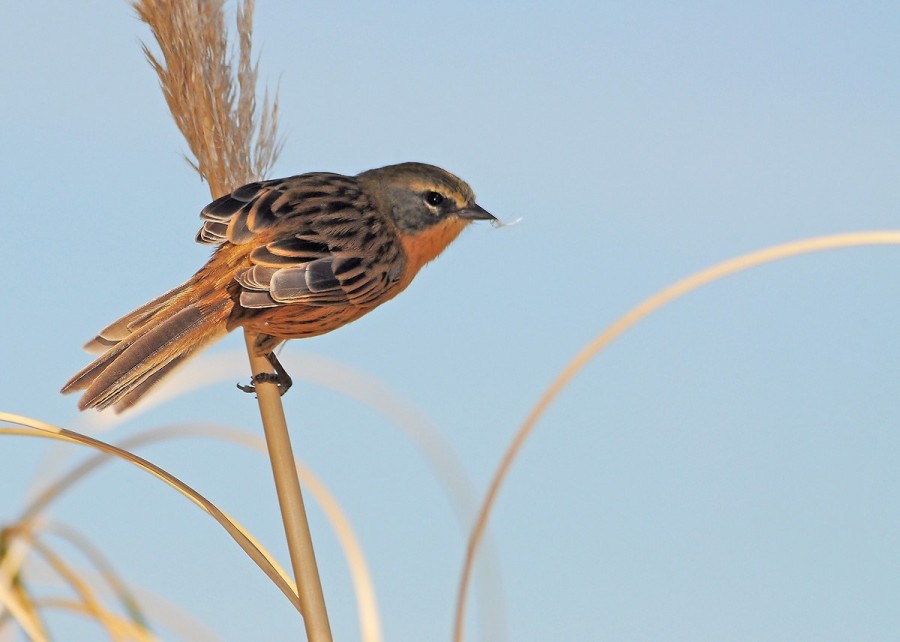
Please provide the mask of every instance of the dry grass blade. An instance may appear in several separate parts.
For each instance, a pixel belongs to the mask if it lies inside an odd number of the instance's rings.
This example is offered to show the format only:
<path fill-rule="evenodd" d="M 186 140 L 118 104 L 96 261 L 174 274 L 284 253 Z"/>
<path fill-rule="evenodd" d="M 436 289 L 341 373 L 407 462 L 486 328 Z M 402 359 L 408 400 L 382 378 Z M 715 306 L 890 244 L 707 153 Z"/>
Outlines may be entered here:
<path fill-rule="evenodd" d="M 21 434 L 51 438 L 82 444 L 124 460 L 155 476 L 177 490 L 218 521 L 238 544 L 276 585 L 299 611 L 300 605 L 295 588 L 282 570 L 260 544 L 238 524 L 211 502 L 176 477 L 146 460 L 114 446 L 87 436 L 39 421 L 7 413 L 0 412 L 0 421 L 24 427 L 31 430 Z"/>
<path fill-rule="evenodd" d="M 110 639 L 123 641 L 130 640 L 150 642 L 155 639 L 144 624 L 130 616 L 125 619 L 105 609 L 89 583 L 83 579 L 82 574 L 69 566 L 33 533 L 15 528 L 5 530 L 11 538 L 24 543 L 28 552 L 33 552 L 43 558 L 65 586 L 67 586 L 80 598 L 80 602 L 72 602 L 78 610 L 88 616 L 104 629 Z M 23 581 L 17 581 L 14 587 L 19 610 L 28 612 L 32 624 L 40 624 L 38 613 L 44 606 L 43 601 L 33 598 L 25 589 Z M 37 632 L 25 625 L 21 618 L 15 617 L 31 639 L 46 639 L 46 633 L 41 630 Z"/>
<path fill-rule="evenodd" d="M 24 534 L 31 541 L 32 549 L 44 558 L 63 580 L 80 597 L 80 602 L 75 603 L 79 609 L 104 628 L 111 639 L 117 641 L 133 640 L 140 641 L 144 640 L 149 642 L 156 639 L 146 628 L 143 624 L 128 618 L 123 618 L 105 608 L 88 582 L 83 580 L 80 573 L 71 568 L 61 557 L 57 555 L 45 544 L 32 534 Z"/>
<path fill-rule="evenodd" d="M 44 522 L 41 526 L 42 532 L 53 534 L 67 542 L 81 553 L 90 563 L 118 600 L 134 627 L 149 630 L 149 624 L 140 607 L 137 599 L 101 551 L 75 530 L 61 523 L 55 522 Z"/>
<path fill-rule="evenodd" d="M 33 595 L 26 589 L 31 583 L 44 594 L 54 585 L 65 586 L 70 585 L 52 565 L 34 563 L 32 542 L 36 541 L 35 532 L 48 533 L 60 536 L 86 557 L 95 569 L 78 568 L 78 577 L 95 587 L 95 592 L 107 599 L 118 599 L 124 608 L 124 617 L 111 610 L 106 617 L 125 632 L 127 640 L 155 640 L 144 621 L 152 619 L 176 639 L 196 641 L 216 642 L 219 638 L 204 626 L 164 599 L 137 588 L 142 603 L 151 617 L 145 619 L 133 606 L 138 601 L 119 579 L 102 554 L 81 536 L 62 524 L 39 519 L 27 525 L 16 525 L 5 530 L 13 546 L 25 553 L 17 556 L 19 561 L 12 565 L 3 562 L 0 574 L 14 567 L 24 567 L 14 588 L 20 596 L 20 603 L 33 612 L 35 620 L 39 621 L 38 612 L 50 608 L 63 609 L 89 615 L 87 606 L 68 600 L 61 604 L 51 598 Z M 16 624 L 9 610 L 0 608 L 0 641 L 9 642 L 14 639 L 10 624 Z M 32 640 L 51 639 L 45 632 L 42 637 L 28 636 Z M 34 431 L 20 430 L 23 436 L 34 436 Z M 102 624 L 100 618 L 92 617 L 98 624 Z M 112 460 L 107 456 L 101 456 L 106 460 Z"/>
<path fill-rule="evenodd" d="M 27 543 L 13 537 L 12 529 L 5 528 L 0 531 L 0 608 L 0 632 L 5 625 L 14 621 L 20 626 L 31 641 L 43 642 L 49 639 L 45 631 L 36 607 L 21 579 L 20 569 L 31 548 Z"/>
<path fill-rule="evenodd" d="M 136 627 L 128 621 L 112 613 L 103 613 L 102 617 L 106 632 L 110 639 L 126 642 L 155 642 L 159 639 Z M 48 609 L 63 610 L 84 616 L 92 621 L 97 622 L 102 620 L 95 612 L 80 602 L 58 598 L 56 599 L 41 599 L 35 605 L 43 610 Z"/>
<path fill-rule="evenodd" d="M 276 131 L 277 115 L 277 95 L 270 105 L 266 94 L 258 119 L 256 98 L 257 68 L 252 62 L 251 47 L 253 0 L 246 0 L 237 10 L 238 56 L 237 72 L 234 68 L 234 54 L 229 50 L 225 25 L 223 0 L 137 0 L 133 5 L 141 20 L 148 24 L 160 49 L 158 56 L 144 43 L 144 53 L 157 74 L 168 106 L 193 155 L 192 165 L 208 183 L 213 197 L 219 197 L 234 188 L 265 176 L 278 156 L 279 148 Z"/>
<path fill-rule="evenodd" d="M 457 596 L 454 635 L 455 642 L 462 642 L 468 588 L 476 553 L 500 488 L 518 454 L 539 419 L 559 394 L 578 373 L 604 348 L 639 321 L 669 303 L 700 287 L 748 269 L 794 256 L 842 248 L 883 245 L 900 245 L 900 231 L 886 230 L 842 234 L 812 238 L 766 248 L 725 261 L 696 273 L 649 297 L 605 329 L 568 364 L 544 393 L 515 435 L 496 471 L 470 536 Z"/>

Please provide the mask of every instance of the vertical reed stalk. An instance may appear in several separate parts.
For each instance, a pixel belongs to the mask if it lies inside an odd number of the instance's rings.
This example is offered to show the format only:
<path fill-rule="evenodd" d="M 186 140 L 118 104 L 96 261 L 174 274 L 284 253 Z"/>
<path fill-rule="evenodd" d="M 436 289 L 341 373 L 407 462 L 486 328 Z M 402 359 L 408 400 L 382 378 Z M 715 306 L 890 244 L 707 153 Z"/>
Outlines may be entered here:
<path fill-rule="evenodd" d="M 257 397 L 283 521 L 294 575 L 307 635 L 309 642 L 331 642 L 332 637 L 307 518 L 279 389 L 275 382 L 255 383 Z M 256 337 L 254 333 L 245 330 L 245 338 L 253 376 L 269 371 L 271 367 L 266 358 L 255 354 L 253 347 Z"/>
<path fill-rule="evenodd" d="M 223 0 L 135 0 L 134 6 L 140 18 L 149 25 L 161 52 L 161 59 L 144 46 L 144 52 L 157 74 L 169 108 L 193 155 L 188 161 L 208 183 L 213 197 L 217 198 L 239 186 L 264 177 L 278 155 L 279 147 L 276 134 L 277 116 L 277 97 L 271 105 L 264 98 L 260 118 L 256 117 L 256 68 L 251 56 L 253 0 L 238 1 L 237 10 L 237 66 L 228 45 L 228 35 L 224 21 Z M 276 384 L 263 382 L 257 385 L 257 394 L 302 612 L 309 642 L 330 642 L 332 638 L 280 395 Z M 271 367 L 267 360 L 254 354 L 255 334 L 245 333 L 253 376 Z"/>

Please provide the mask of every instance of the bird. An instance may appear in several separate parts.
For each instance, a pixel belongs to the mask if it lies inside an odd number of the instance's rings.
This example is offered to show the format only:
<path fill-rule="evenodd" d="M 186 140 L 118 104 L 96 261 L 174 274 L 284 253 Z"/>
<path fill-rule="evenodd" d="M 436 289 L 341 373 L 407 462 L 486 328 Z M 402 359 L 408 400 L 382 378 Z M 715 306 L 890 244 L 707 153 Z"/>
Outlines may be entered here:
<path fill-rule="evenodd" d="M 473 191 L 466 182 L 446 170 L 425 163 L 407 162 L 365 171 L 354 176 L 319 171 L 246 184 L 211 202 L 201 212 L 202 225 L 196 237 L 198 243 L 216 246 L 209 260 L 186 282 L 143 305 L 104 328 L 83 349 L 100 355 L 63 385 L 61 393 L 83 392 L 77 404 L 80 410 L 114 408 L 117 413 L 131 407 L 171 371 L 237 327 L 242 327 L 257 335 L 251 349 L 272 361 L 278 377 L 284 391 L 290 384 L 273 351 L 286 340 L 321 335 L 352 322 L 404 291 L 424 265 L 438 257 L 472 220 L 498 220 L 476 203 Z"/>

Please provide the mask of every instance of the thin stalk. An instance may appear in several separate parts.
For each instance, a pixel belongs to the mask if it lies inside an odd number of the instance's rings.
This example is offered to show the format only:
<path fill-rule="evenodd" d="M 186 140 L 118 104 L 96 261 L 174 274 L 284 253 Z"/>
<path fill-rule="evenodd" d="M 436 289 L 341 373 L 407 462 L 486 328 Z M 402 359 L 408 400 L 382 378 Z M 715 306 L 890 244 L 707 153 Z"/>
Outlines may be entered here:
<path fill-rule="evenodd" d="M 666 305 L 692 291 L 715 281 L 751 268 L 795 256 L 841 248 L 882 245 L 900 245 L 900 230 L 880 230 L 855 232 L 810 238 L 768 247 L 729 259 L 695 273 L 656 293 L 643 301 L 601 332 L 571 360 L 546 391 L 516 433 L 496 470 L 469 537 L 462 574 L 457 595 L 453 641 L 459 642 L 463 640 L 468 590 L 477 551 L 484 534 L 501 486 L 524 444 L 545 411 L 568 384 L 599 352 L 639 321 Z"/>
<path fill-rule="evenodd" d="M 268 450 L 271 463 L 290 556 L 308 640 L 312 642 L 332 642 L 332 636 L 297 471 L 279 390 L 275 382 L 262 382 L 255 385 Z M 245 330 L 245 339 L 253 377 L 271 370 L 271 365 L 265 357 L 255 354 L 254 346 L 256 334 Z"/>

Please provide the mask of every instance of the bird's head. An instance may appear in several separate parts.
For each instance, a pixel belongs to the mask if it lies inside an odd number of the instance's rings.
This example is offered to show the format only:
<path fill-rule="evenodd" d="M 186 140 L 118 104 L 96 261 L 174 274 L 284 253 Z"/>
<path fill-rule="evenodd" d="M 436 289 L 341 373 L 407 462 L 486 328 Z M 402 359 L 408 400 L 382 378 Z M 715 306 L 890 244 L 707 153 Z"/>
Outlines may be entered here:
<path fill-rule="evenodd" d="M 367 171 L 357 177 L 364 190 L 375 202 L 377 207 L 389 215 L 403 234 L 416 234 L 438 226 L 456 228 L 457 232 L 472 220 L 497 220 L 475 202 L 475 196 L 469 185 L 456 176 L 436 166 L 421 163 L 409 162 Z"/>

